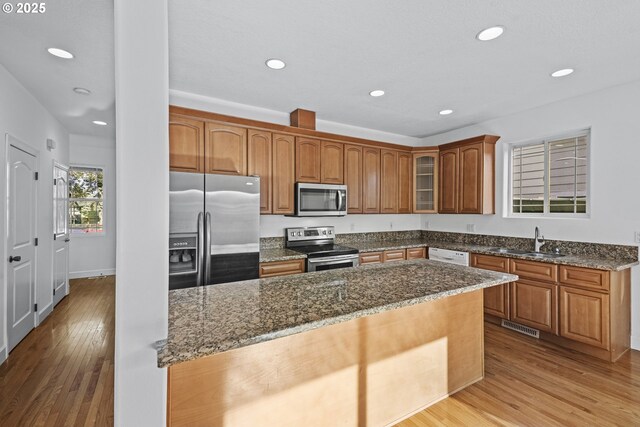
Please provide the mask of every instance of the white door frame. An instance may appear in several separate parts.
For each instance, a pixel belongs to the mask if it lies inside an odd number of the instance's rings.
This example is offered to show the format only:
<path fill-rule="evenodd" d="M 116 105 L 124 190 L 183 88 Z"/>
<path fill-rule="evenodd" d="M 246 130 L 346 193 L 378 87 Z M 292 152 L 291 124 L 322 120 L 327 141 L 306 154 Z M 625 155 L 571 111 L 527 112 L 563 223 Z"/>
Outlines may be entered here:
<path fill-rule="evenodd" d="M 55 277 L 54 273 L 55 267 L 55 256 L 56 248 L 54 243 L 51 248 L 51 276 L 53 281 L 55 281 Z M 69 244 L 67 244 L 67 259 L 66 272 L 67 278 L 65 288 L 65 295 L 66 297 L 69 293 Z M 55 174 L 56 168 L 62 169 L 67 171 L 67 187 L 68 185 L 68 175 L 70 167 L 59 162 L 53 159 L 53 167 L 52 169 Z M 53 212 L 52 218 L 54 234 L 56 233 L 55 226 L 55 218 L 56 212 Z M 70 234 L 68 224 L 67 227 L 67 238 L 70 238 Z M 68 222 L 69 207 L 68 209 L 69 204 L 67 202 L 67 211 L 66 213 Z M 55 297 L 52 301 L 52 304 L 55 304 Z M 67 194 L 67 200 L 68 198 L 68 192 Z M 55 199 L 55 193 L 54 196 Z"/>
<path fill-rule="evenodd" d="M 8 133 L 5 133 L 5 164 L 3 165 L 5 169 L 5 196 L 0 203 L 2 203 L 1 207 L 5 215 L 4 230 L 8 230 L 9 226 L 9 214 L 8 197 L 6 197 L 9 193 L 9 176 L 10 172 L 9 163 L 9 154 L 11 146 L 23 151 L 35 157 L 36 170 L 39 170 L 39 166 L 40 154 L 38 150 L 25 143 Z M 8 320 L 6 317 L 8 313 L 8 305 L 7 268 L 4 266 L 3 271 L 4 294 L 5 308 L 4 306 L 5 320 L 5 330 L 0 332 L 4 337 L 4 341 L 7 345 L 5 348 L 5 355 L 8 355 Z M 32 292 L 34 299 L 33 303 L 37 303 L 38 264 L 38 247 L 36 245 L 34 259 L 34 282 Z M 36 192 L 34 208 L 34 230 L 36 235 L 38 235 L 38 194 L 39 184 L 36 184 Z M 2 245 L 4 254 L 8 254 L 8 246 L 7 235 L 5 235 Z M 33 319 L 34 329 L 38 324 L 38 312 L 34 312 Z"/>

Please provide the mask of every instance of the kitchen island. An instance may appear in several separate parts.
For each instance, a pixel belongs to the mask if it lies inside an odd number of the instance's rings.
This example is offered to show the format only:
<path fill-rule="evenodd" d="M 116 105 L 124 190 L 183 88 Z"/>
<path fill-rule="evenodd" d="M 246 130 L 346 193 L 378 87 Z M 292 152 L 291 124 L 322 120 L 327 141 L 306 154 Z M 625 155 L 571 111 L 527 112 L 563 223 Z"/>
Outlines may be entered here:
<path fill-rule="evenodd" d="M 169 368 L 168 425 L 253 426 L 390 425 L 481 379 L 483 375 L 483 312 L 482 289 L 517 280 L 517 276 L 424 260 L 416 260 L 171 291 L 170 296 L 169 331 L 167 340 L 158 343 L 158 365 Z"/>

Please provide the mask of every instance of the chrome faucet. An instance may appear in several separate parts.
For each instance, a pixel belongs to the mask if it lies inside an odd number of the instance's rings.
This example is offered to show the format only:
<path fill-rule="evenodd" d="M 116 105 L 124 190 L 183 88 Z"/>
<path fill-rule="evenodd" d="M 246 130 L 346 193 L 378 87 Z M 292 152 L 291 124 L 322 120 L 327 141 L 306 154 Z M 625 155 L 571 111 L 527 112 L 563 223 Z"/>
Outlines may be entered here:
<path fill-rule="evenodd" d="M 535 227 L 534 246 L 535 244 L 534 250 L 537 254 L 538 253 L 540 252 L 540 248 L 545 244 L 545 241 L 544 236 L 540 236 L 540 232 L 538 227 Z"/>

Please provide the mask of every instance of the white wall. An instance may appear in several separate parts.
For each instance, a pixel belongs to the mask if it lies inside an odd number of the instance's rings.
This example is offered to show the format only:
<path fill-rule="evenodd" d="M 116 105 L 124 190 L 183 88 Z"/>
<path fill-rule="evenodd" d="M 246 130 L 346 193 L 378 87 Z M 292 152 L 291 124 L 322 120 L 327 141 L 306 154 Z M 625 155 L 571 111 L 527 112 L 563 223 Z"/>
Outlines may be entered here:
<path fill-rule="evenodd" d="M 158 369 L 155 342 L 167 338 L 168 322 L 168 273 L 167 240 L 169 226 L 168 68 L 168 25 L 167 0 L 114 0 L 115 22 L 116 138 L 117 192 L 116 305 L 115 354 L 115 426 L 166 426 L 166 369 Z"/>
<path fill-rule="evenodd" d="M 496 215 L 485 216 L 475 215 L 423 215 L 423 227 L 428 220 L 430 230 L 465 232 L 467 224 L 475 224 L 476 232 L 482 234 L 497 234 L 533 238 L 534 226 L 540 226 L 545 237 L 553 239 L 634 245 L 634 231 L 640 231 L 640 170 L 638 163 L 640 156 L 640 81 L 551 104 L 424 139 L 424 145 L 436 145 L 482 134 L 493 134 L 502 136 L 497 145 L 496 178 Z M 591 215 L 589 219 L 532 219 L 504 218 L 503 213 L 508 183 L 505 164 L 508 143 L 525 141 L 591 127 Z M 640 267 L 632 269 L 632 346 L 640 350 Z"/>
<path fill-rule="evenodd" d="M 318 226 L 332 225 L 336 227 L 336 233 L 350 233 L 415 230 L 419 230 L 421 226 L 420 215 L 414 214 L 397 214 L 359 215 L 354 214 L 343 217 L 316 217 L 304 218 L 270 215 L 261 215 L 260 220 L 261 237 L 284 237 L 284 228 L 291 227 Z"/>
<path fill-rule="evenodd" d="M 37 248 L 36 293 L 36 301 L 38 305 L 38 324 L 52 311 L 52 297 L 53 279 L 52 275 L 53 221 L 52 203 L 53 191 L 52 181 L 53 177 L 53 161 L 56 160 L 64 164 L 68 163 L 69 153 L 69 135 L 65 129 L 4 67 L 0 65 L 0 155 L 0 176 L 4 177 L 0 182 L 0 201 L 6 200 L 6 134 L 8 133 L 35 149 L 39 152 L 39 164 L 38 168 L 41 178 L 38 183 L 37 192 L 37 234 L 40 242 Z M 0 263 L 0 362 L 4 358 L 7 340 L 6 319 L 6 260 L 8 256 L 5 249 L 6 233 L 6 217 L 4 208 L 0 208 Z M 50 151 L 46 148 L 46 138 L 53 138 L 57 143 L 57 148 Z"/>
<path fill-rule="evenodd" d="M 71 235 L 70 250 L 70 266 L 69 270 L 71 278 L 88 277 L 103 275 L 115 274 L 116 262 L 115 258 L 116 242 L 116 175 L 115 152 L 115 139 L 102 138 L 84 135 L 70 134 L 69 165 L 104 167 L 104 178 L 103 185 L 104 205 L 103 222 L 105 231 L 103 235 Z"/>

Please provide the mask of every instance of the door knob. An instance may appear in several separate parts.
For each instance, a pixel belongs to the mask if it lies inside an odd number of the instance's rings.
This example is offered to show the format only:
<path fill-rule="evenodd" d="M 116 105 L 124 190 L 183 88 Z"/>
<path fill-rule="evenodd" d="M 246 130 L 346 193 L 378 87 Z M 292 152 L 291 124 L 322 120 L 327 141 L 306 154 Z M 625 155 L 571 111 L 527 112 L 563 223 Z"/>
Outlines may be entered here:
<path fill-rule="evenodd" d="M 9 263 L 11 263 L 15 261 L 16 262 L 20 262 L 21 260 L 21 256 L 10 256 L 9 259 Z"/>
<path fill-rule="evenodd" d="M 68 238 L 67 238 L 63 241 L 68 242 L 71 240 Z"/>

